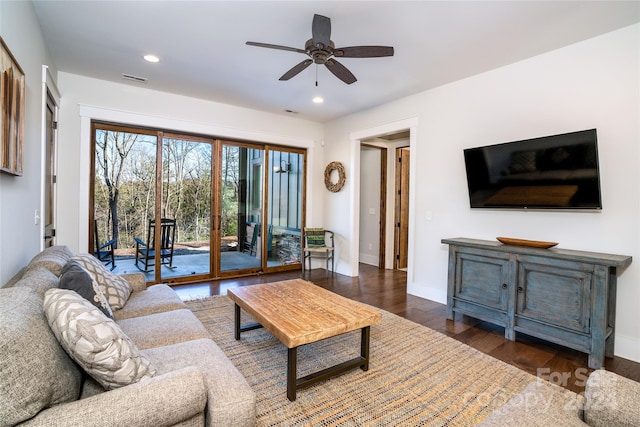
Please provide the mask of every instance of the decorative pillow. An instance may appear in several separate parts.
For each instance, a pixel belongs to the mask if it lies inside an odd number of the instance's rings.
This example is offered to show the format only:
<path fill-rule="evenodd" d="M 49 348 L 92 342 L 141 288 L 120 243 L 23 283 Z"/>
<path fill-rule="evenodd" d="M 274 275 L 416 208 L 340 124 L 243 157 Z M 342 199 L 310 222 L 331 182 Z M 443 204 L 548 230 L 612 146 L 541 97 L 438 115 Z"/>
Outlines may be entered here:
<path fill-rule="evenodd" d="M 95 279 L 85 270 L 81 264 L 74 260 L 70 260 L 62 270 L 62 274 L 59 283 L 59 288 L 64 289 L 73 290 L 90 302 L 104 313 L 109 318 L 114 319 L 111 308 L 106 298 Z"/>
<path fill-rule="evenodd" d="M 104 387 L 109 390 L 131 384 L 154 376 L 156 371 L 147 358 L 142 355 L 130 339 L 126 336 L 115 322 L 107 317 L 89 302 L 74 291 L 62 289 L 51 289 L 45 293 L 44 304 L 44 311 L 51 329 L 63 348 L 84 370 Z"/>
<path fill-rule="evenodd" d="M 132 287 L 126 279 L 111 272 L 97 259 L 93 256 L 89 254 L 81 254 L 70 258 L 77 262 L 88 271 L 92 278 L 96 281 L 107 300 L 110 306 L 114 310 L 121 309 L 126 303 L 132 291 Z"/>
<path fill-rule="evenodd" d="M 324 228 L 305 228 L 305 235 L 306 239 L 307 247 L 314 248 L 326 247 L 325 238 L 325 232 Z"/>

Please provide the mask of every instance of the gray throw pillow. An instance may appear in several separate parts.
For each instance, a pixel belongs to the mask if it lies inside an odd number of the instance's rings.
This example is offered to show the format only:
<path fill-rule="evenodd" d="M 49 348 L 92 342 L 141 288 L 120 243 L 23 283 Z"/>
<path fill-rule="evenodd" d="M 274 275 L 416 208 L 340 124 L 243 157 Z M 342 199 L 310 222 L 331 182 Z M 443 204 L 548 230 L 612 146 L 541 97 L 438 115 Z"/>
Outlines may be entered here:
<path fill-rule="evenodd" d="M 109 318 L 114 319 L 113 313 L 109 304 L 105 296 L 101 290 L 97 282 L 81 264 L 72 259 L 63 267 L 58 288 L 72 290 L 90 302 L 104 313 Z"/>

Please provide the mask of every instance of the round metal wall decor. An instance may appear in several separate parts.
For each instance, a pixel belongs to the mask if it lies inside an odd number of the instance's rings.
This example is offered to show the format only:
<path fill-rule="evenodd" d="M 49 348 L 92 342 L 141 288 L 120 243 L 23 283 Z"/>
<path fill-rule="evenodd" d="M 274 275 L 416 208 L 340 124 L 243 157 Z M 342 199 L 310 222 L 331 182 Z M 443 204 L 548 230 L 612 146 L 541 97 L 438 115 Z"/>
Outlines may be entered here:
<path fill-rule="evenodd" d="M 325 169 L 324 175 L 325 185 L 328 190 L 335 193 L 340 191 L 343 187 L 345 183 L 346 178 L 344 166 L 339 162 L 333 162 L 329 163 Z M 334 183 L 332 180 L 332 175 L 333 171 L 336 171 L 338 175 L 338 180 Z"/>

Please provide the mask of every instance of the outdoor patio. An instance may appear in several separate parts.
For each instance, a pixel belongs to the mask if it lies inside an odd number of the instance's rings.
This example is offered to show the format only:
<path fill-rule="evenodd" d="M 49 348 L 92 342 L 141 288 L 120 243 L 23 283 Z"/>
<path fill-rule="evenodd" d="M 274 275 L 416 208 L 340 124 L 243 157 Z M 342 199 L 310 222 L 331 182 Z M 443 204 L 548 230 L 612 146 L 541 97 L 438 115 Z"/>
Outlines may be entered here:
<path fill-rule="evenodd" d="M 200 274 L 208 274 L 210 267 L 210 256 L 208 248 L 204 251 L 190 251 L 181 254 L 177 250 L 173 257 L 173 268 L 162 264 L 161 271 L 161 278 L 167 279 L 178 277 L 183 277 Z M 246 253 L 234 251 L 221 252 L 221 272 L 260 267 L 261 263 L 260 259 Z M 135 264 L 135 258 L 130 255 L 116 255 L 114 273 L 119 274 L 142 272 Z M 144 274 L 148 282 L 155 280 L 155 274 L 154 267 L 150 267 L 150 271 Z M 274 266 L 281 265 L 280 261 L 268 261 L 268 266 Z M 142 264 L 138 264 L 143 268 Z"/>

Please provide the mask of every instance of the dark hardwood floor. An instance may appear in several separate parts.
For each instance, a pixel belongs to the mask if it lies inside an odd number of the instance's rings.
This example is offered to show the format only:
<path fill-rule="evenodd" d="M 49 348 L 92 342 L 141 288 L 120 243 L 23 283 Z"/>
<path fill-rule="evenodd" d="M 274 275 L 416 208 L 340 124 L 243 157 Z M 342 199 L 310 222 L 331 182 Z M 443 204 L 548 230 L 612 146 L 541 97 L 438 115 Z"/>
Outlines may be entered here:
<path fill-rule="evenodd" d="M 586 379 L 592 370 L 588 369 L 586 354 L 519 333 L 516 341 L 509 341 L 504 339 L 504 328 L 466 316 L 456 315 L 456 322 L 446 319 L 446 305 L 421 298 L 406 293 L 406 273 L 401 271 L 383 270 L 361 263 L 359 277 L 350 277 L 338 274 L 329 275 L 322 269 L 316 269 L 306 272 L 304 278 L 318 285 L 344 296 L 385 310 L 438 331 L 496 358 L 576 392 L 583 392 Z M 184 299 L 200 298 L 215 295 L 225 295 L 229 288 L 301 277 L 300 271 L 261 275 L 184 285 L 177 285 L 172 288 Z M 620 357 L 606 359 L 605 369 L 640 382 L 640 364 Z"/>

